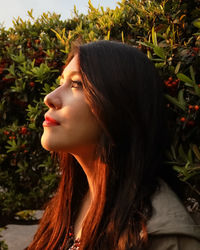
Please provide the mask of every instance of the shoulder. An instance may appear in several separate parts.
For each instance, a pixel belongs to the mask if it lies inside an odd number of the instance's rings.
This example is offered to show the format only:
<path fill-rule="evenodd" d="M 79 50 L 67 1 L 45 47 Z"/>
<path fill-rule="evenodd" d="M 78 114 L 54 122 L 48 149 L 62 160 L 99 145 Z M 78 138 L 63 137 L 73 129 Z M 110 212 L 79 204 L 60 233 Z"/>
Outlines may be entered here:
<path fill-rule="evenodd" d="M 148 250 L 199 250 L 200 248 L 200 241 L 199 241 L 196 239 L 191 237 L 180 235 L 163 235 L 157 236 L 159 235 L 151 237 L 150 236 L 149 246 Z"/>
<path fill-rule="evenodd" d="M 200 225 L 197 225 L 193 220 L 174 192 L 171 190 L 165 182 L 161 180 L 160 183 L 161 183 L 160 188 L 154 195 L 152 199 L 153 212 L 153 216 L 149 221 L 147 225 L 147 229 L 150 240 L 152 246 L 150 249 L 155 250 L 159 249 L 160 250 L 164 249 L 183 250 L 188 249 L 192 250 L 196 250 L 200 249 Z M 157 245 L 163 246 L 163 248 L 158 248 Z M 195 247 L 187 247 L 190 245 Z M 174 246 L 174 248 L 171 247 Z"/>

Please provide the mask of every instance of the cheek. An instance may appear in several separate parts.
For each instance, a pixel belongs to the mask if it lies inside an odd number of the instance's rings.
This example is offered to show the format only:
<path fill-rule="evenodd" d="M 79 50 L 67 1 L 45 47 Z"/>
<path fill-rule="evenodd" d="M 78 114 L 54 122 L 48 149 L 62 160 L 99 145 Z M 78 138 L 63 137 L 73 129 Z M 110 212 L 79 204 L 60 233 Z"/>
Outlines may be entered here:
<path fill-rule="evenodd" d="M 51 151 L 68 151 L 73 150 L 73 152 L 77 151 L 80 147 L 83 148 L 89 145 L 93 145 L 97 143 L 99 139 L 101 130 L 94 116 L 91 112 L 88 106 L 85 102 L 77 102 L 69 106 L 65 106 L 62 111 L 62 120 L 61 125 L 57 127 L 45 128 L 41 139 L 41 143 L 44 148 Z"/>
<path fill-rule="evenodd" d="M 89 142 L 93 143 L 97 142 L 98 139 L 100 135 L 100 128 L 94 116 L 89 109 L 88 105 L 85 103 L 80 106 L 74 109 L 74 113 L 73 111 L 72 114 L 71 119 L 69 119 L 69 125 L 68 127 L 73 135 L 75 140 L 76 139 L 79 140 L 81 142 L 85 143 Z"/>

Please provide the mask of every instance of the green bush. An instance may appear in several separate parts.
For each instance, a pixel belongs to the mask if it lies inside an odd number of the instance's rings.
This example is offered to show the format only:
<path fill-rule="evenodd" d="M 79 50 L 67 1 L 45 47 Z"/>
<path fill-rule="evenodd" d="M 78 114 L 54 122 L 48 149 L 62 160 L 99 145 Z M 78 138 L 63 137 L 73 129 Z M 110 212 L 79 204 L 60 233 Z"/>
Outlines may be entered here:
<path fill-rule="evenodd" d="M 170 130 L 173 135 L 171 149 L 167 152 L 169 168 L 173 167 L 179 179 L 188 185 L 188 196 L 195 197 L 199 202 L 200 186 L 200 97 L 200 74 L 199 70 L 200 60 L 200 3 L 196 1 L 177 0 L 167 1 L 162 0 L 156 1 L 123 0 L 118 5 L 115 10 L 99 8 L 94 8 L 89 0 L 88 15 L 79 14 L 74 8 L 74 17 L 62 22 L 59 15 L 46 13 L 36 20 L 32 15 L 32 11 L 28 12 L 31 19 L 25 22 L 19 18 L 14 21 L 14 27 L 7 30 L 1 26 L 0 41 L 0 91 L 1 95 L 0 110 L 1 121 L 0 140 L 0 214 L 11 216 L 18 211 L 26 209 L 38 209 L 48 200 L 57 185 L 59 176 L 58 169 L 52 162 L 50 154 L 42 148 L 40 144 L 43 116 L 47 109 L 43 103 L 44 96 L 55 88 L 58 84 L 63 65 L 71 46 L 71 42 L 78 38 L 86 42 L 102 39 L 118 40 L 136 46 L 145 52 L 159 70 L 165 85 L 167 103 L 166 108 L 168 112 Z"/>

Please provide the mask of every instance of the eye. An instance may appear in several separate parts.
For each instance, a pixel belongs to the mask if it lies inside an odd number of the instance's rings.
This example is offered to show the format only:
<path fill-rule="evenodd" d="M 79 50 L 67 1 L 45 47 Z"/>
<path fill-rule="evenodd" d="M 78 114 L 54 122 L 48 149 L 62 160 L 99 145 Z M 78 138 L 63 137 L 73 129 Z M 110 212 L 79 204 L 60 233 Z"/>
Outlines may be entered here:
<path fill-rule="evenodd" d="M 71 87 L 74 88 L 82 88 L 83 86 L 82 87 L 82 82 L 80 81 L 73 81 L 72 79 L 71 83 Z"/>

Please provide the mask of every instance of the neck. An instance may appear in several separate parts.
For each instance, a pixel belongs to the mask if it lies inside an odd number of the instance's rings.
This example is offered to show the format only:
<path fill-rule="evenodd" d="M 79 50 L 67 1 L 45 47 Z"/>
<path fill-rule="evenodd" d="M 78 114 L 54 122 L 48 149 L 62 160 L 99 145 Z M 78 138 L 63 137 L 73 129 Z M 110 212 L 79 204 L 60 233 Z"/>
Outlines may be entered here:
<path fill-rule="evenodd" d="M 98 161 L 98 159 L 96 159 L 94 155 L 95 149 L 93 146 L 92 148 L 81 151 L 77 152 L 79 153 L 74 153 L 72 154 L 76 159 L 79 163 L 83 170 L 86 176 L 88 183 L 89 188 L 88 193 L 91 200 L 91 202 L 94 197 L 95 193 L 95 169 L 97 165 Z"/>
<path fill-rule="evenodd" d="M 95 147 L 93 147 L 93 150 L 89 150 L 88 148 L 82 151 L 79 151 L 79 153 L 70 153 L 74 156 L 81 166 L 86 176 L 88 183 L 89 188 L 87 193 L 84 198 L 80 207 L 77 217 L 75 221 L 74 230 L 75 235 L 76 239 L 81 237 L 83 223 L 91 207 L 92 210 L 93 201 L 97 203 L 97 198 L 103 201 L 103 197 L 105 196 L 106 168 L 105 164 L 100 162 L 100 159 L 96 156 L 95 151 Z M 95 216 L 93 213 L 93 217 L 97 216 L 98 219 L 101 215 L 101 214 L 104 204 L 105 203 L 101 202 L 98 207 L 95 208 Z M 95 173 L 99 173 L 99 167 L 101 170 L 101 176 L 100 176 Z"/>
<path fill-rule="evenodd" d="M 80 207 L 76 220 L 75 219 L 74 230 L 75 238 L 80 238 L 81 236 L 82 228 L 84 220 L 86 217 L 93 201 L 94 199 L 96 187 L 95 189 L 95 168 L 97 164 L 97 159 L 95 159 L 94 155 L 94 151 L 87 150 L 85 151 L 77 154 L 73 154 L 73 155 L 79 163 L 81 166 L 86 176 L 88 183 L 89 188 L 88 191 L 85 196 Z"/>

